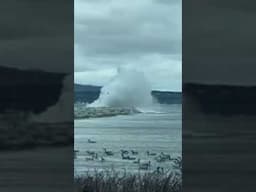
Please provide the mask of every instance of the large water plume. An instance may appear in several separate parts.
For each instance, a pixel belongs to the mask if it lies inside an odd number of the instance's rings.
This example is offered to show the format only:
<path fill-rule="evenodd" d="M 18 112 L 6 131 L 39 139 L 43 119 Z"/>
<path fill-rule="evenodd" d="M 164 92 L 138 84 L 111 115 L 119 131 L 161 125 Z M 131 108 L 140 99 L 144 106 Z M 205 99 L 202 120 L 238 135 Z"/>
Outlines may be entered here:
<path fill-rule="evenodd" d="M 143 72 L 132 69 L 119 68 L 116 76 L 105 86 L 101 90 L 100 96 L 96 101 L 89 105 L 89 107 L 119 107 L 134 108 L 147 107 L 153 104 L 153 99 L 151 93 L 151 87 Z"/>

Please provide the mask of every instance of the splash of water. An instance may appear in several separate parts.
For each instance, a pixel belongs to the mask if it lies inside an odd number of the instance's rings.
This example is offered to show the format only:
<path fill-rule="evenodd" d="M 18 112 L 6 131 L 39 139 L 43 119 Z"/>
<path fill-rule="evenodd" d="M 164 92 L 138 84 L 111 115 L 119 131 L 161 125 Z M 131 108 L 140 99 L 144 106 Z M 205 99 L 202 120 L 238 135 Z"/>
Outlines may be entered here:
<path fill-rule="evenodd" d="M 149 106 L 153 104 L 153 99 L 151 93 L 151 88 L 150 84 L 144 75 L 144 73 L 136 70 L 130 69 L 119 68 L 116 76 L 105 86 L 101 90 L 99 98 L 93 103 L 88 105 L 90 107 L 117 107 L 130 108 L 145 107 Z"/>

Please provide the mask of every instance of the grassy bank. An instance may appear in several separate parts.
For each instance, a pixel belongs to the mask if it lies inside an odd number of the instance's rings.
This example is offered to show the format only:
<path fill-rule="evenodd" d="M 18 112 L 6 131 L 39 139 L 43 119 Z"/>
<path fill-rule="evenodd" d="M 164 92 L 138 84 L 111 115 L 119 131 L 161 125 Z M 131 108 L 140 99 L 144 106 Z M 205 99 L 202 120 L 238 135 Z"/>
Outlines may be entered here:
<path fill-rule="evenodd" d="M 143 173 L 137 173 L 133 174 L 124 172 L 125 173 L 117 172 L 112 170 L 110 171 L 96 171 L 92 174 L 88 173 L 82 176 L 75 178 L 76 192 L 181 192 L 181 186 L 182 182 L 181 177 L 181 172 L 170 172 L 161 173 L 157 172 Z"/>

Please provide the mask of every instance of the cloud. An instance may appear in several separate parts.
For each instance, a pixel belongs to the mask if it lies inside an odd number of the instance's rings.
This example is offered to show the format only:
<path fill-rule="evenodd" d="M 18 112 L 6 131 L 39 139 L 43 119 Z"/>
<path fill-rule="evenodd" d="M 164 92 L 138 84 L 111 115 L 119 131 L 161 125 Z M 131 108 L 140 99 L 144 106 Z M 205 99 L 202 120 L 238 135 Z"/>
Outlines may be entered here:
<path fill-rule="evenodd" d="M 39 1 L 27 0 L 20 1 L 16 0 L 10 0 L 8 1 L 4 1 L 0 3 L 1 9 L 1 21 L 2 27 L 0 31 L 0 38 L 1 42 L 0 47 L 0 61 L 1 65 L 9 66 L 19 68 L 31 68 L 40 69 L 45 71 L 64 72 L 73 72 L 73 2 L 66 0 L 61 1 L 59 0 L 37 0 Z"/>
<path fill-rule="evenodd" d="M 256 60 L 255 53 L 255 39 L 256 29 L 255 25 L 252 25 L 256 19 L 255 8 L 256 3 L 248 0 L 242 2 L 237 0 L 232 1 L 228 0 L 220 1 L 212 0 L 208 1 L 200 0 L 186 2 L 183 6 L 183 78 L 183 82 L 194 82 L 216 84 L 255 85 L 256 81 L 255 76 L 255 64 Z"/>
<path fill-rule="evenodd" d="M 88 84 L 96 85 L 100 86 L 104 84 L 104 82 L 108 82 L 115 76 L 117 71 L 114 69 L 110 69 L 104 70 L 104 69 L 102 70 L 96 70 L 80 72 L 76 72 L 74 78 L 76 83 L 83 84 L 84 84 L 85 81 L 87 85 Z"/>
<path fill-rule="evenodd" d="M 105 85 L 110 77 L 114 75 L 113 71 L 119 66 L 127 66 L 135 68 L 140 68 L 147 75 L 154 70 L 154 74 L 150 79 L 155 88 L 168 89 L 176 89 L 181 90 L 181 1 L 174 0 L 166 1 L 146 0 L 136 1 L 114 0 L 107 1 L 103 0 L 92 1 L 88 0 L 84 1 L 80 0 L 75 0 L 75 70 L 77 74 L 75 74 L 75 82 Z"/>
<path fill-rule="evenodd" d="M 126 58 L 127 63 L 123 63 L 121 66 L 132 69 L 135 69 L 144 73 L 154 89 L 163 90 L 170 90 L 181 91 L 181 79 L 182 81 L 181 73 L 182 69 L 181 68 L 181 60 L 179 56 L 165 55 L 166 56 L 156 54 L 154 55 L 150 55 L 142 56 L 134 58 Z M 104 85 L 108 83 L 117 73 L 117 66 L 121 65 L 95 65 L 96 61 L 97 63 L 101 62 L 96 60 L 91 66 L 91 68 L 86 70 L 75 73 L 75 82 L 78 83 L 83 84 Z"/>

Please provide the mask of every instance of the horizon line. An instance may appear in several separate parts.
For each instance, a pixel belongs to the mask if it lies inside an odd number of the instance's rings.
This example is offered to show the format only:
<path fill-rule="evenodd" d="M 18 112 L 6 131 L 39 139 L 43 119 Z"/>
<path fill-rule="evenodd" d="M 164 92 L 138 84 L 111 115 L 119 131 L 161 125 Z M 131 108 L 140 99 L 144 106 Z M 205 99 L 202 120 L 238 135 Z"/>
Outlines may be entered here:
<path fill-rule="evenodd" d="M 176 90 L 162 89 L 153 89 L 150 91 L 155 91 L 170 92 L 175 92 L 182 93 L 182 90 Z M 78 83 L 74 83 L 74 85 L 90 86 L 99 87 L 104 87 L 100 85 L 85 84 Z"/>

